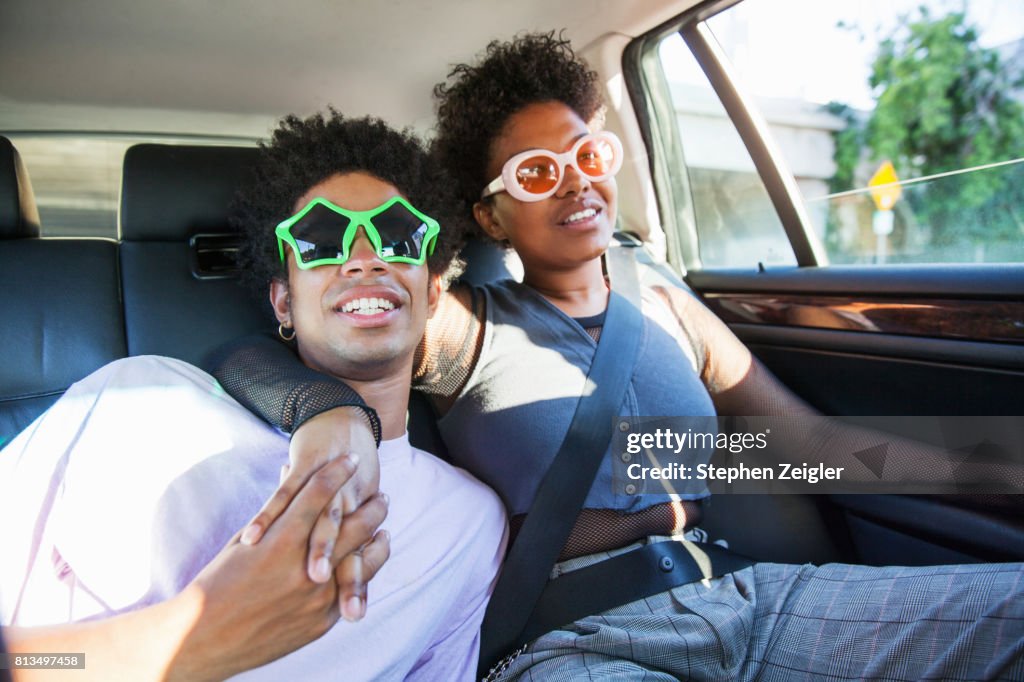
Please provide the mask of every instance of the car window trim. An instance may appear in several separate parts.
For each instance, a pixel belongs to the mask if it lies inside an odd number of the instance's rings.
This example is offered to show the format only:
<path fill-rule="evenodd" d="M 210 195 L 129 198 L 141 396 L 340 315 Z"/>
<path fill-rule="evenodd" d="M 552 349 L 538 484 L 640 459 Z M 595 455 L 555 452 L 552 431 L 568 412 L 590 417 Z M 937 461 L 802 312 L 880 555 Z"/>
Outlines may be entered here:
<path fill-rule="evenodd" d="M 702 3 L 632 41 L 623 54 L 623 73 L 647 148 L 654 188 L 668 243 L 669 257 L 681 275 L 703 269 L 698 246 L 699 239 L 686 164 L 667 84 L 657 52 L 659 42 L 673 33 L 678 33 L 697 60 L 745 145 L 785 231 L 798 266 L 809 267 L 828 265 L 827 252 L 814 230 L 795 180 L 774 143 L 761 113 L 743 93 L 731 71 L 731 66 L 705 22 L 709 18 L 737 4 L 742 0 L 721 0 Z"/>
<path fill-rule="evenodd" d="M 747 149 L 790 242 L 798 267 L 826 266 L 828 262 L 826 250 L 814 230 L 797 184 L 771 134 L 766 121 L 750 96 L 745 93 L 733 73 L 731 64 L 706 23 L 702 21 L 682 26 L 679 30 L 680 35 L 697 60 Z"/>

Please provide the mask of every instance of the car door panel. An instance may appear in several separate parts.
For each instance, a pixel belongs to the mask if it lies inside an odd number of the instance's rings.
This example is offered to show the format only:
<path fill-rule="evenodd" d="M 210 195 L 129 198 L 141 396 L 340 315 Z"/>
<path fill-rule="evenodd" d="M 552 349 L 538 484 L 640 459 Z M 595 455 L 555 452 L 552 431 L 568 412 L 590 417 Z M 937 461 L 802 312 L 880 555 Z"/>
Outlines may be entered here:
<path fill-rule="evenodd" d="M 824 414 L 905 416 L 1024 415 L 1024 288 L 1019 267 L 928 267 L 920 268 L 804 269 L 772 274 L 691 272 L 686 279 L 705 301 L 784 383 Z M 833 495 L 819 502 L 819 512 L 826 508 L 834 533 L 843 539 L 835 548 L 849 553 L 846 559 L 875 564 L 928 564 L 1024 559 L 1023 496 L 967 496 L 938 498 L 884 495 Z M 754 507 L 764 514 L 766 500 Z"/>

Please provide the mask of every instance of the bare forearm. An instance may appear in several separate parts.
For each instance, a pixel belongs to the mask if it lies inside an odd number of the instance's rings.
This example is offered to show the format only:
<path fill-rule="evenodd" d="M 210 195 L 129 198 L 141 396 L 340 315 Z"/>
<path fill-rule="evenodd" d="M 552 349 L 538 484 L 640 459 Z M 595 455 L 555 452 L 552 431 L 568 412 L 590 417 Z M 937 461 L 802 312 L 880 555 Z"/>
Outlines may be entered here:
<path fill-rule="evenodd" d="M 820 463 L 843 470 L 843 481 L 868 484 L 871 492 L 926 493 L 955 492 L 959 486 L 981 486 L 976 490 L 987 492 L 1024 491 L 1024 473 L 1019 463 L 987 463 L 966 465 L 941 447 L 898 436 L 883 430 L 855 425 L 824 416 L 792 391 L 758 361 L 732 331 L 697 300 L 681 291 L 663 291 L 681 325 L 692 340 L 702 379 L 720 416 L 770 417 L 772 447 L 778 462 L 798 465 Z"/>
<path fill-rule="evenodd" d="M 268 530 L 259 545 L 242 545 L 237 533 L 179 595 L 157 605 L 101 620 L 35 628 L 12 628 L 4 631 L 10 651 L 24 653 L 85 653 L 85 671 L 61 672 L 59 679 L 217 681 L 278 659 L 323 636 L 339 618 L 338 583 L 351 583 L 351 575 L 342 569 L 345 558 L 360 554 L 359 571 L 362 579 L 371 580 L 389 555 L 387 535 L 375 532 L 387 514 L 387 503 L 379 494 L 345 517 L 329 560 L 329 571 L 342 571 L 336 579 L 318 583 L 308 579 L 305 559 L 308 538 L 314 522 L 323 515 L 329 502 L 356 471 L 356 463 L 342 456 L 321 467 L 298 492 L 276 526 Z M 55 679 L 55 671 L 22 670 L 18 681 Z"/>
<path fill-rule="evenodd" d="M 216 665 L 205 653 L 194 649 L 197 643 L 189 639 L 189 632 L 194 628 L 200 609 L 195 596 L 187 592 L 172 600 L 133 612 L 102 620 L 29 628 L 5 628 L 4 634 L 8 650 L 13 654 L 81 653 L 85 655 L 85 668 L 80 670 L 55 670 L 20 668 L 13 671 L 16 682 L 29 682 L 70 679 L 106 681 L 111 680 L 155 681 L 160 680 L 211 680 L 222 679 L 239 671 Z"/>

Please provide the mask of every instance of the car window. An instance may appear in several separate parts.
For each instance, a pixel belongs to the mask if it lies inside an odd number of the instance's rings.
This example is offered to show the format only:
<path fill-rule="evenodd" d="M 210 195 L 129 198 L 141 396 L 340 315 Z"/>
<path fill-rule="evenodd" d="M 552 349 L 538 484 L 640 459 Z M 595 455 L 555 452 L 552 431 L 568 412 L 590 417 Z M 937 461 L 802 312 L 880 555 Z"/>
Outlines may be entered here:
<path fill-rule="evenodd" d="M 879 0 L 859 3 L 822 3 L 811 0 L 748 0 L 708 18 L 705 23 L 722 49 L 742 90 L 751 96 L 801 193 L 809 227 L 833 264 L 1024 262 L 1024 5 L 983 0 L 962 3 Z M 704 267 L 742 267 L 793 262 L 782 227 L 743 147 L 699 66 L 678 34 L 671 34 L 659 45 L 658 54 L 669 87 L 692 196 L 700 264 Z"/>
<path fill-rule="evenodd" d="M 243 138 L 123 135 L 75 134 L 31 134 L 3 133 L 17 148 L 30 178 L 40 218 L 42 234 L 47 237 L 97 237 L 117 239 L 118 212 L 123 158 L 127 149 L 136 144 L 148 142 L 167 144 L 219 144 L 254 145 L 255 140 Z"/>
<path fill-rule="evenodd" d="M 700 263 L 705 267 L 728 267 L 742 265 L 791 265 L 796 263 L 790 243 L 749 152 L 704 73 L 678 33 L 672 34 L 659 45 L 659 55 L 666 73 L 673 112 L 673 124 L 678 126 L 678 136 L 692 200 Z"/>

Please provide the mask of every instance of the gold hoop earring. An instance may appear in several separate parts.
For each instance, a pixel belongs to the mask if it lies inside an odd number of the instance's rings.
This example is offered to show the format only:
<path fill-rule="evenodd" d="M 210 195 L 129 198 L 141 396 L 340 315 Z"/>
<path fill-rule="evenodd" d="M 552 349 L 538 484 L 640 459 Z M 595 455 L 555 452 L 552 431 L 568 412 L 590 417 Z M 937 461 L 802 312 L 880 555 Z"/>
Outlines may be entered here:
<path fill-rule="evenodd" d="M 285 341 L 289 342 L 295 339 L 296 335 L 295 331 L 292 327 L 286 326 L 283 322 L 279 324 L 278 333 L 280 338 Z M 286 331 L 291 331 L 290 335 L 286 334 Z"/>

